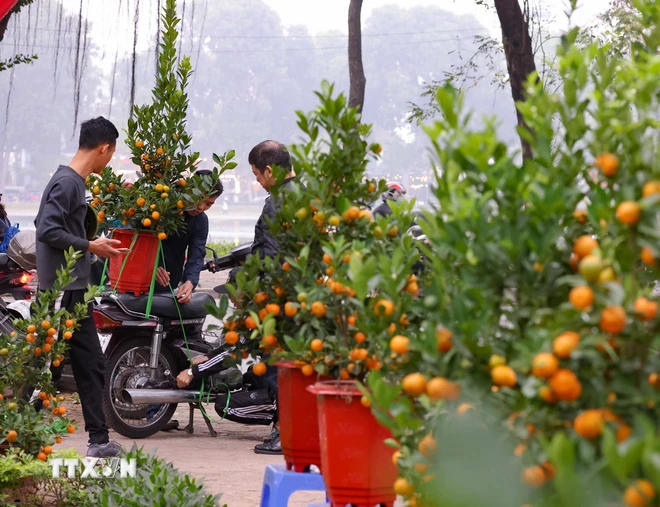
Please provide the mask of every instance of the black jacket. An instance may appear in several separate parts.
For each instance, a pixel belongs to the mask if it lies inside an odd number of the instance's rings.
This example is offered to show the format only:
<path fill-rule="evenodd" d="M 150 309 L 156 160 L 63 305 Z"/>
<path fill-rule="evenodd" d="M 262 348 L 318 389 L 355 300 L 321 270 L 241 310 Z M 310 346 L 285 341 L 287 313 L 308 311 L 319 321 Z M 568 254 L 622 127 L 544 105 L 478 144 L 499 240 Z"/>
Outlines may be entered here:
<path fill-rule="evenodd" d="M 209 227 L 208 216 L 204 213 L 195 216 L 185 213 L 186 229 L 168 237 L 162 244 L 166 270 L 170 272 L 170 285 L 172 289 L 176 289 L 180 283 L 191 282 L 193 287 L 197 287 L 201 271 L 204 265 Z M 155 289 L 159 292 L 170 292 L 169 287 L 163 287 L 157 284 Z M 164 266 L 161 258 L 160 266 Z"/>
<path fill-rule="evenodd" d="M 268 220 L 273 220 L 278 212 L 278 202 L 270 194 L 266 200 L 261 214 L 255 226 L 255 232 L 251 254 L 259 254 L 262 258 L 267 257 L 274 257 L 279 253 L 279 249 L 277 241 L 272 235 L 268 224 Z M 293 177 L 285 180 L 280 187 L 279 191 L 289 188 L 297 178 Z"/>
<path fill-rule="evenodd" d="M 252 255 L 259 255 L 262 259 L 266 257 L 274 258 L 279 252 L 279 246 L 277 240 L 273 237 L 269 228 L 268 221 L 274 219 L 278 211 L 278 202 L 270 194 L 266 200 L 261 214 L 255 226 L 255 233 L 251 251 Z M 228 283 L 234 285 L 238 272 L 243 268 L 239 266 L 233 269 L 229 275 Z M 296 179 L 296 177 L 285 179 L 281 186 L 280 190 L 289 188 Z"/>

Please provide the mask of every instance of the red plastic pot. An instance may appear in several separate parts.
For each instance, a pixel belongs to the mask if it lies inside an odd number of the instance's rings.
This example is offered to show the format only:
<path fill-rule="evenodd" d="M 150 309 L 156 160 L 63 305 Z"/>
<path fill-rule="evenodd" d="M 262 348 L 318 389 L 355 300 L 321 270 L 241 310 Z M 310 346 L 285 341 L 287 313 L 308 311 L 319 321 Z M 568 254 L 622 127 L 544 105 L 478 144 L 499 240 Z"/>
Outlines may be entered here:
<path fill-rule="evenodd" d="M 9 12 L 15 5 L 17 2 L 17 0 L 0 0 L 0 20 L 2 20 Z"/>
<path fill-rule="evenodd" d="M 278 405 L 281 443 L 285 461 L 289 470 L 293 469 L 297 472 L 304 472 L 311 464 L 321 468 L 321 457 L 319 437 L 319 427 L 316 397 L 306 389 L 320 380 L 315 375 L 307 377 L 294 364 L 287 362 L 281 362 L 277 364 L 278 370 Z"/>
<path fill-rule="evenodd" d="M 125 229 L 113 229 L 112 238 L 121 241 L 117 248 L 132 248 L 130 253 L 110 259 L 109 265 L 109 277 L 112 288 L 121 293 L 133 292 L 136 296 L 149 293 L 153 274 L 153 269 L 156 262 L 159 250 L 159 239 L 155 233 Z M 123 262 L 128 255 L 127 263 Z M 133 241 L 137 233 L 137 238 Z"/>
<path fill-rule="evenodd" d="M 350 504 L 359 507 L 367 507 L 381 504 L 392 507 L 396 497 L 393 487 L 398 472 L 392 461 L 393 450 L 386 446 L 384 441 L 392 436 L 390 430 L 380 425 L 369 410 L 360 403 L 361 394 L 354 382 L 350 381 L 318 382 L 307 389 L 317 395 L 322 465 L 323 474 L 329 498 L 333 507 L 343 506 Z"/>

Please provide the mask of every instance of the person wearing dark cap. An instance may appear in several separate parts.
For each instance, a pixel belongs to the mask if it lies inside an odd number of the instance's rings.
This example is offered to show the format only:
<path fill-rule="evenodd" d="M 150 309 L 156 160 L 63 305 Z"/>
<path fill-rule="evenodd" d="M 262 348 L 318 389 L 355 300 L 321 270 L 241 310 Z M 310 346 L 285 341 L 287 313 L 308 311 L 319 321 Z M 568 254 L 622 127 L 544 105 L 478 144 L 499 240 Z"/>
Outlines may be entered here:
<path fill-rule="evenodd" d="M 162 242 L 164 262 L 162 260 L 156 275 L 157 291 L 161 293 L 175 291 L 178 302 L 184 304 L 191 301 L 193 292 L 198 285 L 200 274 L 204 265 L 209 229 L 208 217 L 206 213 L 215 203 L 217 199 L 223 192 L 223 183 L 219 179 L 214 184 L 208 196 L 193 208 L 186 211 L 185 215 L 186 229 L 172 236 Z M 199 176 L 211 176 L 212 172 L 208 170 L 198 170 L 195 174 Z"/>

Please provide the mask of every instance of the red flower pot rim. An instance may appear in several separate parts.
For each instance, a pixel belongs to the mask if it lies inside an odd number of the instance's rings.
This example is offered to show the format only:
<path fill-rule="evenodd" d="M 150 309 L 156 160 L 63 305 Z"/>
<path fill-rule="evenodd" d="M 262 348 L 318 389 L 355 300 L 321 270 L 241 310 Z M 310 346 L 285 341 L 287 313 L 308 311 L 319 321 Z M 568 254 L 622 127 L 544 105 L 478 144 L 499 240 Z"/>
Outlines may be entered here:
<path fill-rule="evenodd" d="M 294 369 L 298 369 L 292 361 L 282 360 L 283 361 L 278 361 L 275 365 L 276 367 L 281 368 Z"/>
<path fill-rule="evenodd" d="M 347 381 L 341 380 L 335 380 L 333 381 L 322 381 L 308 387 L 307 390 L 317 395 L 353 396 L 362 396 L 362 392 L 358 389 L 356 381 L 348 380 Z"/>

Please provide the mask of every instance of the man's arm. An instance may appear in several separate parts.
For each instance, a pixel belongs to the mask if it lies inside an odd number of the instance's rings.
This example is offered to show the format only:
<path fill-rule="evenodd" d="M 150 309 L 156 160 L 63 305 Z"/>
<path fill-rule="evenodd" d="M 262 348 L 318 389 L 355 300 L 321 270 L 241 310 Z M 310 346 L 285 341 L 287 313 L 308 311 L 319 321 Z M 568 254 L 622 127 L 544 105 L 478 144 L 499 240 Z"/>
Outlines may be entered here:
<path fill-rule="evenodd" d="M 192 282 L 193 288 L 198 285 L 199 281 L 200 273 L 203 267 L 206 253 L 206 245 L 209 231 L 208 218 L 203 217 L 207 219 L 200 221 L 194 235 L 191 238 L 188 248 L 188 257 L 182 277 L 182 282 Z"/>
<path fill-rule="evenodd" d="M 197 378 L 204 377 L 221 372 L 225 369 L 224 362 L 225 359 L 235 348 L 227 349 L 224 347 L 220 347 L 207 354 L 208 360 L 201 363 L 197 364 L 192 367 L 193 373 L 193 378 Z"/>
<path fill-rule="evenodd" d="M 89 248 L 89 241 L 69 233 L 65 230 L 66 218 L 70 209 L 70 204 L 74 198 L 72 184 L 70 189 L 65 187 L 60 179 L 52 188 L 44 204 L 40 218 L 39 225 L 36 230 L 37 240 L 60 250 L 67 250 L 72 246 L 78 251 L 87 252 Z"/>
<path fill-rule="evenodd" d="M 271 233 L 269 225 L 269 221 L 271 221 L 275 218 L 277 211 L 275 207 L 273 198 L 271 196 L 264 206 L 262 213 L 257 225 L 260 229 L 260 237 L 253 251 L 259 254 L 261 258 L 267 257 L 274 258 L 279 252 L 279 245 Z"/>

